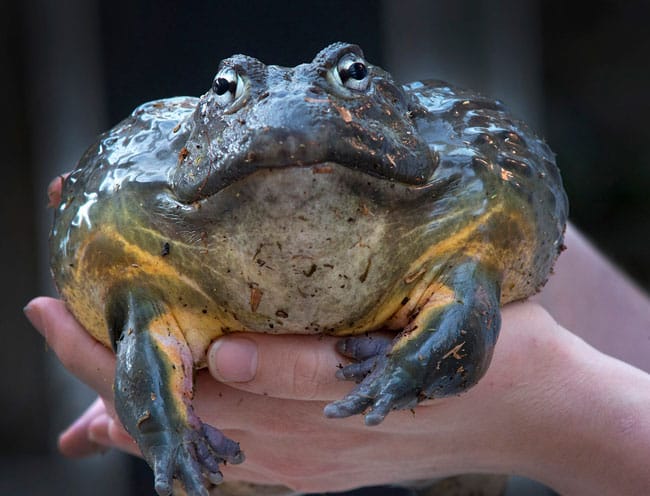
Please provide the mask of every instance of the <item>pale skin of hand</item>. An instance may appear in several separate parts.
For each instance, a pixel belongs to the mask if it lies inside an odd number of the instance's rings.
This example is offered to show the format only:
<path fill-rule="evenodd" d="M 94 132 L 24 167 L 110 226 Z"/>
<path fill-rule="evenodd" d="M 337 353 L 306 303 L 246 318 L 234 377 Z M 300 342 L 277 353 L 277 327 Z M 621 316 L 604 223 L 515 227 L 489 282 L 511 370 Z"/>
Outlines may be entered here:
<path fill-rule="evenodd" d="M 210 369 L 198 372 L 195 405 L 201 418 L 240 442 L 248 458 L 242 465 L 223 467 L 225 479 L 285 485 L 304 492 L 334 491 L 363 486 L 476 472 L 519 474 L 540 480 L 563 494 L 644 494 L 650 487 L 650 476 L 645 461 L 650 458 L 650 375 L 600 352 L 558 324 L 541 306 L 532 302 L 514 303 L 504 308 L 502 329 L 491 367 L 477 386 L 461 396 L 427 402 L 414 410 L 394 412 L 378 427 L 365 427 L 360 417 L 338 420 L 326 419 L 321 411 L 326 402 L 341 398 L 352 386 L 333 377 L 337 366 L 345 360 L 334 349 L 335 338 L 307 336 L 270 336 L 251 334 L 220 339 L 208 352 Z M 572 230 L 567 235 L 568 252 L 559 259 L 556 276 L 538 299 L 561 321 L 605 351 L 612 341 L 611 353 L 646 370 L 650 370 L 650 305 L 646 296 L 626 280 Z M 27 306 L 27 315 L 66 367 L 98 393 L 99 399 L 60 437 L 60 450 L 69 457 L 96 453 L 99 447 L 113 447 L 138 455 L 137 447 L 115 419 L 112 403 L 114 355 L 87 335 L 59 300 L 38 297 Z M 582 307 L 576 294 L 581 288 L 600 301 Z M 614 331 L 619 340 L 611 339 L 610 321 L 621 324 Z"/>

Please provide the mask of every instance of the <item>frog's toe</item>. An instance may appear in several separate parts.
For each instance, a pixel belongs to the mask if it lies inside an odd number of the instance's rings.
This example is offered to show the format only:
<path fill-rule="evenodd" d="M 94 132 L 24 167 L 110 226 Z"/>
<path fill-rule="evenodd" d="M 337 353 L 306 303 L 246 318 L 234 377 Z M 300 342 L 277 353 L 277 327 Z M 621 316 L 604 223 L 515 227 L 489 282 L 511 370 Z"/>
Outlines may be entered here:
<path fill-rule="evenodd" d="M 370 398 L 355 394 L 349 394 L 344 398 L 335 402 L 333 402 L 325 406 L 324 411 L 325 416 L 329 418 L 343 418 L 362 413 L 372 404 L 373 400 Z"/>
<path fill-rule="evenodd" d="M 219 462 L 217 457 L 215 457 L 207 442 L 203 439 L 200 439 L 196 444 L 196 454 L 197 460 L 205 469 L 207 478 L 214 484 L 220 483 L 223 478 L 219 468 Z"/>
<path fill-rule="evenodd" d="M 365 424 L 369 426 L 377 425 L 382 422 L 391 410 L 395 408 L 395 397 L 391 394 L 384 394 L 375 400 L 370 411 L 365 416 Z"/>
<path fill-rule="evenodd" d="M 387 360 L 383 354 L 376 358 L 376 367 L 361 382 L 358 386 L 343 399 L 327 405 L 324 411 L 325 415 L 330 418 L 342 418 L 357 414 L 365 414 L 365 424 L 371 426 L 381 423 L 391 410 L 411 408 L 418 404 L 420 396 L 420 390 L 416 385 L 411 376 L 404 370 L 400 369 L 387 371 Z"/>
<path fill-rule="evenodd" d="M 391 339 L 383 336 L 366 335 L 350 337 L 340 340 L 337 344 L 337 350 L 345 356 L 356 361 L 339 369 L 336 374 L 339 379 L 356 381 L 359 385 L 343 399 L 332 403 L 326 406 L 324 412 L 328 418 L 342 418 L 357 414 L 366 413 L 365 419 L 366 425 L 375 425 L 381 422 L 391 409 L 395 409 L 398 400 L 402 394 L 401 388 L 396 380 L 389 380 L 391 374 L 386 375 L 389 359 L 389 352 L 392 343 Z"/>
<path fill-rule="evenodd" d="M 197 455 L 199 450 L 195 451 L 192 445 L 182 445 L 179 449 L 176 455 L 177 473 L 187 494 L 194 496 L 208 496 L 209 492 L 204 481 L 204 473 L 206 473 L 206 478 L 211 479 L 207 474 L 210 470 L 204 470 L 204 466 L 199 462 Z"/>
<path fill-rule="evenodd" d="M 239 444 L 225 436 L 221 431 L 208 424 L 203 423 L 202 426 L 202 431 L 205 439 L 210 448 L 211 452 L 217 455 L 223 462 L 227 462 L 233 464 L 238 464 L 243 462 L 245 458 Z"/>
<path fill-rule="evenodd" d="M 155 476 L 154 485 L 156 492 L 159 496 L 166 496 L 170 495 L 172 491 L 173 467 L 172 458 L 168 450 L 161 450 L 154 455 L 153 468 Z"/>
<path fill-rule="evenodd" d="M 359 337 L 351 337 L 340 340 L 337 344 L 337 350 L 346 357 L 353 359 L 355 363 L 350 364 L 339 369 L 336 374 L 339 379 L 354 381 L 360 383 L 375 369 L 382 367 L 387 359 L 387 353 L 391 345 L 391 339 L 381 336 L 361 336 Z"/>
<path fill-rule="evenodd" d="M 329 404 L 325 408 L 324 412 L 327 417 L 332 418 L 343 418 L 357 414 L 365 414 L 365 424 L 369 426 L 379 425 L 392 410 L 410 408 L 414 407 L 418 402 L 418 396 L 415 391 L 405 394 L 399 391 L 389 392 L 381 392 L 376 395 L 369 396 L 362 390 L 355 390 L 343 399 Z"/>
<path fill-rule="evenodd" d="M 244 461 L 244 455 L 238 444 L 227 437 L 220 430 L 202 422 L 200 430 L 193 431 L 192 442 L 183 447 L 183 460 L 180 466 L 181 478 L 187 489 L 188 484 L 203 488 L 202 475 L 212 484 L 220 484 L 223 479 L 219 466 L 226 463 L 237 464 Z M 201 482 L 200 487 L 195 483 Z"/>
<path fill-rule="evenodd" d="M 386 354 L 392 343 L 392 339 L 388 337 L 379 335 L 366 335 L 362 336 L 353 336 L 342 339 L 337 342 L 337 351 L 345 356 L 357 361 L 362 361 L 371 358 Z"/>
<path fill-rule="evenodd" d="M 339 379 L 353 381 L 359 383 L 373 370 L 376 365 L 377 359 L 374 357 L 359 363 L 354 363 L 343 367 L 336 371 L 336 376 Z"/>
<path fill-rule="evenodd" d="M 228 462 L 234 464 L 241 463 L 245 458 L 237 443 L 224 436 L 218 429 L 203 423 L 199 429 L 188 429 L 174 449 L 162 449 L 158 452 L 153 448 L 153 467 L 155 475 L 155 488 L 158 496 L 167 496 L 172 494 L 174 477 L 179 480 L 188 495 L 197 496 L 207 496 L 209 492 L 206 486 L 222 483 L 223 477 L 219 469 L 220 464 Z"/>
<path fill-rule="evenodd" d="M 154 460 L 153 467 L 155 478 L 154 485 L 156 492 L 159 496 L 168 496 L 172 494 L 174 483 L 173 478 L 178 479 L 188 494 L 194 496 L 208 496 L 208 491 L 205 486 L 203 474 L 210 471 L 205 463 L 199 461 L 199 443 L 182 443 L 174 450 L 160 453 Z M 216 470 L 219 475 L 217 483 L 221 479 L 217 464 Z M 205 475 L 212 483 L 212 476 Z"/>

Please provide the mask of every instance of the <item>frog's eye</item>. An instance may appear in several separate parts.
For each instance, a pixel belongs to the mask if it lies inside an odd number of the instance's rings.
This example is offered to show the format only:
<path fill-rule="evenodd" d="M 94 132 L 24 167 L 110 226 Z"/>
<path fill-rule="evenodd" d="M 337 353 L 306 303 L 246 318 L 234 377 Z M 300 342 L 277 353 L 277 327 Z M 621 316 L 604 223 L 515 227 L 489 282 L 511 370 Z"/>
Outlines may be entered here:
<path fill-rule="evenodd" d="M 365 90 L 368 87 L 370 79 L 367 64 L 361 57 L 353 53 L 346 53 L 339 61 L 336 68 L 336 72 L 342 84 L 347 88 L 359 91 Z"/>
<path fill-rule="evenodd" d="M 218 73 L 213 82 L 212 90 L 216 96 L 216 101 L 222 106 L 228 105 L 238 98 L 243 94 L 245 84 L 243 80 L 235 70 L 231 68 L 224 68 Z"/>

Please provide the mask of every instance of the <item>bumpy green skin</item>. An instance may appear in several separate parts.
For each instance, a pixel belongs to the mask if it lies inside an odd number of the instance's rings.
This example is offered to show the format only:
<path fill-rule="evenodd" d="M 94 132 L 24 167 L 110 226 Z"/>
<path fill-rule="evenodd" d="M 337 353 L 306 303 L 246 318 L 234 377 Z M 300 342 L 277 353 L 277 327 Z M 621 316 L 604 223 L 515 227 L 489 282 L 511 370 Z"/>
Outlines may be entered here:
<path fill-rule="evenodd" d="M 568 204 L 551 150 L 520 122 L 513 120 L 499 103 L 433 80 L 399 87 L 385 71 L 368 64 L 357 46 L 338 43 L 324 49 L 312 62 L 292 68 L 270 67 L 242 54 L 223 61 L 212 89 L 200 98 L 173 98 L 143 105 L 89 149 L 66 181 L 51 240 L 53 274 L 69 307 L 91 334 L 118 352 L 117 411 L 156 472 L 158 493 L 167 494 L 175 477 L 193 494 L 203 494 L 203 485 L 220 480 L 216 463 L 243 459 L 235 443 L 217 437 L 191 410 L 191 368 L 202 366 L 208 343 L 227 332 L 323 333 L 346 336 L 339 350 L 356 361 L 337 374 L 360 383 L 345 399 L 327 406 L 325 414 L 334 418 L 365 412 L 367 424 L 378 424 L 391 409 L 413 407 L 422 399 L 455 394 L 473 385 L 486 370 L 499 331 L 499 304 L 531 295 L 543 285 L 562 246 Z M 381 344 L 354 336 L 378 329 L 396 330 L 395 340 Z M 346 80 L 345 71 L 353 62 L 367 69 Z M 175 446 L 186 445 L 189 438 L 194 448 L 177 457 Z M 164 383 L 154 395 L 147 384 Z M 168 432 L 175 429 L 183 434 L 169 438 Z"/>

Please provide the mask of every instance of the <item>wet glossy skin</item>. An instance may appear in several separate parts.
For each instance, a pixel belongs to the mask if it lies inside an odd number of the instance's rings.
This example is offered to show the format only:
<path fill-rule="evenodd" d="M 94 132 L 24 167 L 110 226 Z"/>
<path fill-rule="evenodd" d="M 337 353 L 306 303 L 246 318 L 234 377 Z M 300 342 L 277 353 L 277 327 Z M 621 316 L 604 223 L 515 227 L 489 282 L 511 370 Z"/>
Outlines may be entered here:
<path fill-rule="evenodd" d="M 356 335 L 383 328 L 400 331 L 393 342 L 369 353 L 365 337 L 344 342 L 340 350 L 358 362 L 340 371 L 339 376 L 362 382 L 347 398 L 326 408 L 326 415 L 338 417 L 365 412 L 368 424 L 379 422 L 391 409 L 411 407 L 424 398 L 457 393 L 475 383 L 487 368 L 499 327 L 499 304 L 528 296 L 543 285 L 561 246 L 568 205 L 551 151 L 521 123 L 513 120 L 498 103 L 435 81 L 397 86 L 386 72 L 365 62 L 358 47 L 339 43 L 322 50 L 311 63 L 286 69 L 239 55 L 223 61 L 210 91 L 201 97 L 168 99 L 143 105 L 91 147 L 66 182 L 52 235 L 52 265 L 56 283 L 74 314 L 96 338 L 118 351 L 116 398 L 119 415 L 156 471 L 159 492 L 166 493 L 165 472 L 181 479 L 192 494 L 201 494 L 202 477 L 182 468 L 198 457 L 204 475 L 219 472 L 208 459 L 241 461 L 237 448 L 206 434 L 191 409 L 191 367 L 202 366 L 207 345 L 224 333 L 238 331 Z M 201 455 L 201 447 L 160 469 L 164 457 L 150 449 L 172 425 L 181 425 L 196 444 L 206 437 L 212 456 Z M 150 390 L 159 378 L 164 387 L 153 396 Z"/>

